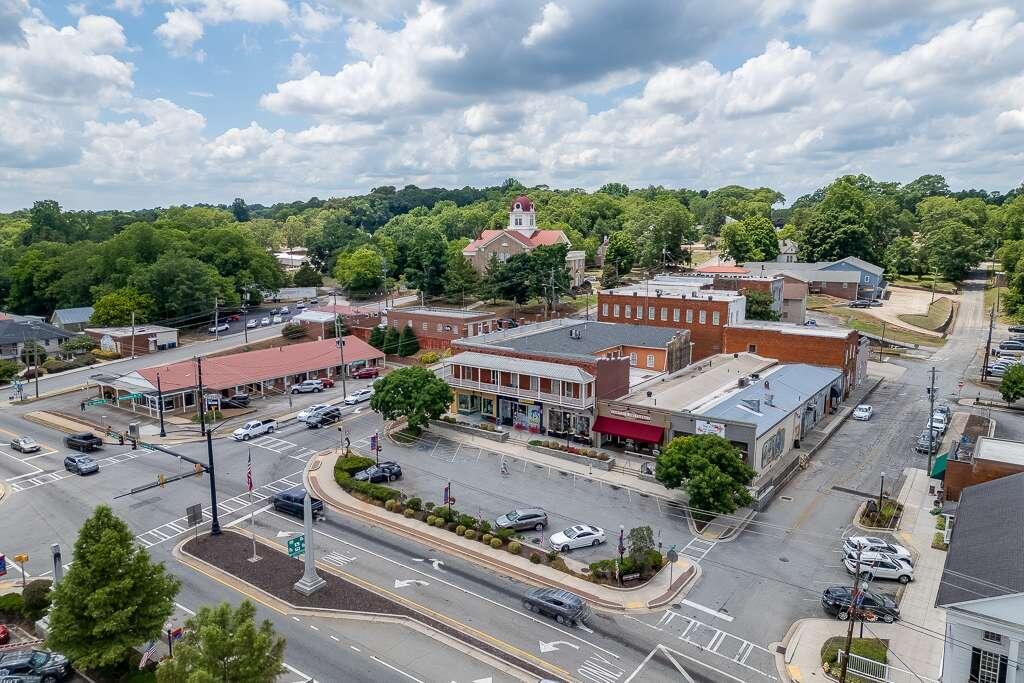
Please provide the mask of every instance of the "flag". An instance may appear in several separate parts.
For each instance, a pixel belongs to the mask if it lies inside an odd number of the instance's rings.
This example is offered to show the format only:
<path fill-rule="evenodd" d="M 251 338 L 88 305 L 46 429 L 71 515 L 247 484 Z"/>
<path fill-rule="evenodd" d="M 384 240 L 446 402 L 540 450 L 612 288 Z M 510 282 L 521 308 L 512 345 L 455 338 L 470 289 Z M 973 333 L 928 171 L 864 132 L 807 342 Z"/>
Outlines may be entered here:
<path fill-rule="evenodd" d="M 251 449 L 248 456 L 247 475 L 247 488 L 250 493 L 253 491 L 252 460 L 251 459 Z"/>
<path fill-rule="evenodd" d="M 450 500 L 450 482 L 445 487 L 443 493 L 443 505 L 447 505 Z"/>
<path fill-rule="evenodd" d="M 370 451 L 378 451 L 378 434 L 375 432 L 370 438 Z"/>
<path fill-rule="evenodd" d="M 139 669 L 143 669 L 153 656 L 155 655 L 157 647 L 157 641 L 155 640 L 150 640 L 145 649 L 140 660 Z"/>
<path fill-rule="evenodd" d="M 171 631 L 171 640 L 177 640 L 183 637 L 183 628 L 179 626 Z"/>

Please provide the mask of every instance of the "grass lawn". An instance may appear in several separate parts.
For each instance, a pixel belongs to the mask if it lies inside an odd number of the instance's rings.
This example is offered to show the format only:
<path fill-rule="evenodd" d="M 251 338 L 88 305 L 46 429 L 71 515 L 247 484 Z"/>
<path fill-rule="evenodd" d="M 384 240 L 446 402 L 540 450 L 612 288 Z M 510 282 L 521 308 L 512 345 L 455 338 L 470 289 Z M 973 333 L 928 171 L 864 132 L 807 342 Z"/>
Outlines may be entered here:
<path fill-rule="evenodd" d="M 839 305 L 840 299 L 826 295 L 814 294 L 809 294 L 807 298 L 807 303 L 806 308 L 809 310 L 819 310 L 826 311 L 834 306 Z"/>
<path fill-rule="evenodd" d="M 852 309 L 845 305 L 837 305 L 823 310 L 826 312 L 841 319 L 846 326 L 859 331 L 878 336 L 882 336 L 884 327 L 884 335 L 886 339 L 911 344 L 917 344 L 925 346 L 941 346 L 946 342 L 943 338 L 930 336 L 890 324 L 870 314 L 864 309 Z"/>
<path fill-rule="evenodd" d="M 987 319 L 989 312 L 996 304 L 998 298 L 999 307 L 996 313 L 998 322 L 1006 324 L 1015 324 L 1013 317 L 1005 314 L 1003 306 L 1003 301 L 1007 291 L 1007 287 L 1001 287 L 989 286 L 985 289 L 984 296 L 985 318 L 987 324 Z M 991 285 L 994 281 L 991 277 L 988 282 Z"/>
<path fill-rule="evenodd" d="M 951 300 L 944 297 L 939 297 L 929 307 L 927 314 L 902 314 L 898 315 L 899 319 L 909 324 L 926 329 L 935 330 L 939 330 L 949 317 L 953 304 Z"/>
<path fill-rule="evenodd" d="M 712 259 L 714 252 L 703 250 L 693 250 L 691 256 L 691 263 L 693 267 L 699 266 Z"/>
<path fill-rule="evenodd" d="M 887 663 L 887 641 L 873 638 L 853 638 L 851 644 L 851 653 L 882 663 Z M 821 660 L 824 665 L 828 665 L 835 675 L 839 674 L 838 657 L 838 652 L 845 647 L 845 637 L 838 636 L 829 639 L 823 645 L 821 651 Z M 871 683 L 868 679 L 861 678 L 848 672 L 847 683 Z"/>
<path fill-rule="evenodd" d="M 888 282 L 892 285 L 920 289 L 931 291 L 932 287 L 932 277 L 927 275 L 923 276 L 905 275 L 899 275 Z M 952 294 L 954 289 L 959 285 L 955 282 L 940 278 L 936 278 L 934 284 L 935 291 L 938 293 Z"/>

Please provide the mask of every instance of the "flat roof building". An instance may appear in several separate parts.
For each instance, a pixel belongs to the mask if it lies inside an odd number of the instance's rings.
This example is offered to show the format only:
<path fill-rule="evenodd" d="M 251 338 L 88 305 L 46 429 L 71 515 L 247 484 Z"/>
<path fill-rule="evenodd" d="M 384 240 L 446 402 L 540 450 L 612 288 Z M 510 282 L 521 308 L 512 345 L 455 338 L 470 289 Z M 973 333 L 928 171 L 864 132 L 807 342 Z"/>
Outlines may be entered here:
<path fill-rule="evenodd" d="M 471 310 L 452 308 L 415 306 L 404 308 L 392 308 L 387 313 L 387 325 L 400 330 L 410 326 L 416 335 L 420 348 L 428 350 L 444 350 L 450 347 L 454 340 L 489 332 L 500 327 L 495 313 L 488 311 Z"/>
<path fill-rule="evenodd" d="M 1024 442 L 980 436 L 972 449 L 968 447 L 953 448 L 948 455 L 945 468 L 944 483 L 945 500 L 959 501 L 962 491 L 970 486 L 1019 473 L 1024 472 Z"/>
<path fill-rule="evenodd" d="M 171 348 L 175 348 L 178 344 L 178 329 L 150 324 L 140 324 L 133 326 L 85 328 L 84 333 L 93 338 L 102 350 L 117 353 L 123 356 L 133 356 L 144 355 Z"/>

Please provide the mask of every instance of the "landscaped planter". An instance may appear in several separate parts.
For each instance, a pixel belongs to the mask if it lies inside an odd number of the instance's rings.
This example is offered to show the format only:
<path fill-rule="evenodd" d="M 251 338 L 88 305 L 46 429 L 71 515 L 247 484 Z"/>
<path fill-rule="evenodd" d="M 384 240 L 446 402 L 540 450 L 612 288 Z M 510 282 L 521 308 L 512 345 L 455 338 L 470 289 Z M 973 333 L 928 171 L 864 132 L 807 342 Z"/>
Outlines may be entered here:
<path fill-rule="evenodd" d="M 582 455 L 574 454 L 560 450 L 532 444 L 527 446 L 528 450 L 548 455 L 575 463 L 594 467 L 600 469 L 610 471 L 614 465 L 615 461 L 613 457 L 606 460 L 602 460 Z"/>
<path fill-rule="evenodd" d="M 483 429 L 466 424 L 454 423 L 448 422 L 441 420 L 433 420 L 429 423 L 433 426 L 451 429 L 457 431 L 475 436 L 479 436 L 497 442 L 503 442 L 507 441 L 509 437 L 509 433 L 505 431 L 494 431 Z"/>

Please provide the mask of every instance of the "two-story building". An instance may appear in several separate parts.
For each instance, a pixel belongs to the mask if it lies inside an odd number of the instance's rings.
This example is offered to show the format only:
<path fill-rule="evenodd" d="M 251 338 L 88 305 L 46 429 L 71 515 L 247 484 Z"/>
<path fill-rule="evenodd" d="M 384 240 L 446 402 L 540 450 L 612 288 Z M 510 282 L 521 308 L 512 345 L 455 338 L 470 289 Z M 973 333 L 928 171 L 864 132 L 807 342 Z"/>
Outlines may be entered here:
<path fill-rule="evenodd" d="M 849 300 L 860 299 L 877 299 L 883 296 L 885 287 L 884 270 L 880 267 L 855 257 L 847 257 L 836 261 L 822 262 L 747 262 L 742 265 L 753 274 L 788 274 L 807 282 L 811 293 L 829 295 Z"/>
<path fill-rule="evenodd" d="M 38 359 L 40 365 L 46 359 L 46 355 L 54 354 L 58 352 L 60 344 L 74 335 L 47 323 L 22 317 L 0 320 L 0 360 L 20 359 L 27 342 L 35 342 L 41 347 L 43 355 Z"/>
<path fill-rule="evenodd" d="M 495 313 L 491 312 L 441 307 L 415 306 L 406 308 L 391 308 L 387 314 L 387 325 L 400 331 L 409 326 L 415 333 L 421 349 L 442 351 L 449 348 L 454 340 L 494 331 L 501 326 Z"/>

